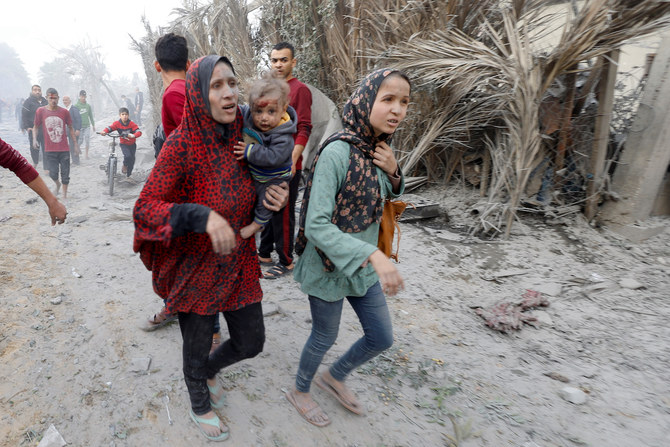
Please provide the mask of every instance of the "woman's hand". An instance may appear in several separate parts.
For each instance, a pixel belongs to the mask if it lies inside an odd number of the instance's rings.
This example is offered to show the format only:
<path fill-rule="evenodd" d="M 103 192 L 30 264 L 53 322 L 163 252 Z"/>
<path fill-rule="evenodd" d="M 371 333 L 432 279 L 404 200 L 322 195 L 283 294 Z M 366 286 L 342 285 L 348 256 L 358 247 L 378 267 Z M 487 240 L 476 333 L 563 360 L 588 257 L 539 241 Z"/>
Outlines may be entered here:
<path fill-rule="evenodd" d="M 378 275 L 382 288 L 382 289 L 387 296 L 392 296 L 404 289 L 404 282 L 397 269 L 386 255 L 379 250 L 375 250 L 368 258 L 365 262 L 369 261 Z"/>
<path fill-rule="evenodd" d="M 398 168 L 398 165 L 396 160 L 392 149 L 387 143 L 383 142 L 378 142 L 375 150 L 373 163 L 384 171 L 390 176 L 394 176 Z"/>
<path fill-rule="evenodd" d="M 232 253 L 236 246 L 236 237 L 234 231 L 225 219 L 219 214 L 212 210 L 209 214 L 206 226 L 206 232 L 210 237 L 213 249 L 216 254 L 225 255 Z"/>
<path fill-rule="evenodd" d="M 246 146 L 244 142 L 238 141 L 234 146 L 234 154 L 237 160 L 244 160 L 244 154 Z"/>
<path fill-rule="evenodd" d="M 268 209 L 276 212 L 282 209 L 288 203 L 289 193 L 288 183 L 284 182 L 278 185 L 270 185 L 266 190 L 265 197 L 263 201 L 263 205 Z"/>

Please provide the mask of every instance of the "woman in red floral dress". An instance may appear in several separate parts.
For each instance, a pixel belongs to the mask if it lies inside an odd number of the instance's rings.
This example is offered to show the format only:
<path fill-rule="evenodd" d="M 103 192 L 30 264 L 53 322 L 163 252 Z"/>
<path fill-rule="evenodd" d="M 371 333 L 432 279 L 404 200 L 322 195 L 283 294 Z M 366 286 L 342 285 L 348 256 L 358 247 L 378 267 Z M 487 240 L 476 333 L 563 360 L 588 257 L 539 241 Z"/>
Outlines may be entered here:
<path fill-rule="evenodd" d="M 243 240 L 238 231 L 253 220 L 256 197 L 253 183 L 246 162 L 236 160 L 233 152 L 235 142 L 241 140 L 242 116 L 238 109 L 238 86 L 232 65 L 226 57 L 206 56 L 194 62 L 187 73 L 186 86 L 186 101 L 182 123 L 166 140 L 155 166 L 136 203 L 134 211 L 135 230 L 134 249 L 152 274 L 154 290 L 165 300 L 167 313 L 177 313 L 183 340 L 183 363 L 184 375 L 191 402 L 191 417 L 209 440 L 222 441 L 228 437 L 228 430 L 213 411 L 223 406 L 223 391 L 215 376 L 223 368 L 244 359 L 253 357 L 262 351 L 265 337 L 261 304 L 262 294 L 259 279 L 262 275 L 258 263 L 254 239 Z M 215 317 L 222 311 L 231 337 L 209 355 Z M 269 191 L 265 202 L 278 210 L 286 203 L 287 194 L 285 190 L 279 188 Z"/>

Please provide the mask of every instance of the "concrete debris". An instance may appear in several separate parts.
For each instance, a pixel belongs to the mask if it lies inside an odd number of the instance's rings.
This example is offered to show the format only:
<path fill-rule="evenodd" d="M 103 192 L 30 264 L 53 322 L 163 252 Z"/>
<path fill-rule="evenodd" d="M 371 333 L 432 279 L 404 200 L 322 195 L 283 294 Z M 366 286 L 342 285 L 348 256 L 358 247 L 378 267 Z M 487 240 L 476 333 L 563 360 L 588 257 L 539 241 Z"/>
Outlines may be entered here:
<path fill-rule="evenodd" d="M 62 447 L 66 445 L 66 443 L 62 437 L 53 424 L 51 424 L 44 434 L 40 442 L 37 447 Z"/>
<path fill-rule="evenodd" d="M 631 289 L 633 290 L 642 288 L 644 285 L 638 281 L 632 278 L 623 278 L 619 283 L 619 284 L 622 288 Z"/>
<path fill-rule="evenodd" d="M 586 400 L 586 394 L 581 390 L 577 388 L 571 387 L 564 387 L 560 392 L 560 396 L 567 401 L 577 405 L 585 404 Z"/>
<path fill-rule="evenodd" d="M 145 372 L 149 369 L 151 361 L 151 357 L 144 357 L 140 358 L 133 358 L 131 361 L 131 365 L 129 369 L 132 372 Z"/>

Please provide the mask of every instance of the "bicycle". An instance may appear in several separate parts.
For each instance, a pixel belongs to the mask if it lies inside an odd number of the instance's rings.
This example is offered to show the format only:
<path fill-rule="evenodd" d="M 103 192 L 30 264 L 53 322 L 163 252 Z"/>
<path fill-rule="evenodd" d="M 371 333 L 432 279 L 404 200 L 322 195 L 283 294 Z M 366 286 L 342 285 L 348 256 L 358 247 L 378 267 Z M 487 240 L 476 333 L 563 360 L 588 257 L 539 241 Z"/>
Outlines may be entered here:
<path fill-rule="evenodd" d="M 100 132 L 95 132 L 98 134 L 104 136 L 108 136 L 112 138 L 112 140 L 109 144 L 110 150 L 108 159 L 106 165 L 100 165 L 100 169 L 106 172 L 108 185 L 109 195 L 113 197 L 114 191 L 114 181 L 117 171 L 117 165 L 118 161 L 115 149 L 117 145 L 116 138 L 126 137 L 117 131 L 109 133 L 103 134 Z"/>

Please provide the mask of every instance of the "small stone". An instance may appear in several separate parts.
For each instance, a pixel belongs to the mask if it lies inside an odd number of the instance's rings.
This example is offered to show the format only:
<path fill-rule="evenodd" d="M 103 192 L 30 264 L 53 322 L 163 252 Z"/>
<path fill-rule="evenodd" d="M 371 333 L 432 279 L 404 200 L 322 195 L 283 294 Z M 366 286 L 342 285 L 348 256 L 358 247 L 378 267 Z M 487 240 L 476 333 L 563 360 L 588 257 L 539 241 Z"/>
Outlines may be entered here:
<path fill-rule="evenodd" d="M 151 361 L 151 357 L 145 357 L 141 358 L 133 358 L 131 361 L 131 365 L 129 370 L 132 372 L 146 372 L 149 368 Z"/>
<path fill-rule="evenodd" d="M 581 390 L 577 388 L 571 387 L 564 387 L 559 393 L 561 397 L 567 401 L 577 405 L 585 404 L 586 400 L 586 394 Z"/>
<path fill-rule="evenodd" d="M 622 288 L 631 289 L 633 290 L 638 289 L 644 287 L 644 285 L 638 281 L 632 278 L 623 278 L 619 283 L 619 284 Z"/>
<path fill-rule="evenodd" d="M 50 302 L 54 305 L 58 305 L 62 303 L 62 299 L 61 295 L 50 300 Z"/>

